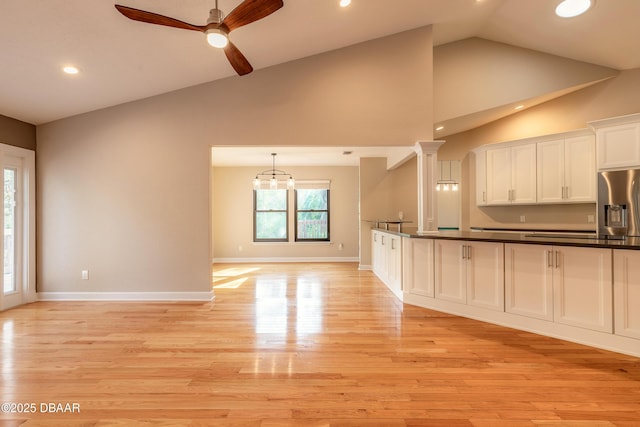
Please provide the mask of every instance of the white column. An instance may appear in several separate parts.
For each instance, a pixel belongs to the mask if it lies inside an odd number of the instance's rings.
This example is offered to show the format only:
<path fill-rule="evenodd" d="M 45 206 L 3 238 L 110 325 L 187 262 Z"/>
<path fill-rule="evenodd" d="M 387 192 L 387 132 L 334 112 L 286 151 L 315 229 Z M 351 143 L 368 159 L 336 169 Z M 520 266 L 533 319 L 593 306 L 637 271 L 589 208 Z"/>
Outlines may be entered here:
<path fill-rule="evenodd" d="M 417 142 L 414 147 L 417 154 L 418 200 L 418 234 L 429 234 L 438 232 L 437 211 L 437 207 L 435 193 L 435 187 L 437 179 L 437 150 L 446 141 L 426 141 L 424 142 Z"/>

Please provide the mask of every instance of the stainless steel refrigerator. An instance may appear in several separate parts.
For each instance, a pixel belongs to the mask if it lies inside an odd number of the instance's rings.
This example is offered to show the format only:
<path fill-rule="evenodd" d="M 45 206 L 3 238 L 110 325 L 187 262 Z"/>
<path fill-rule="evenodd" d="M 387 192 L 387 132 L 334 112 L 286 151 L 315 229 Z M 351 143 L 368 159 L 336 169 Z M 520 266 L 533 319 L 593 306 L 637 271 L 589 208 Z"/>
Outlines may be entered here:
<path fill-rule="evenodd" d="M 628 236 L 640 236 L 640 168 L 616 171 L 607 171 L 598 173 L 598 235 L 602 238 L 622 239 Z"/>

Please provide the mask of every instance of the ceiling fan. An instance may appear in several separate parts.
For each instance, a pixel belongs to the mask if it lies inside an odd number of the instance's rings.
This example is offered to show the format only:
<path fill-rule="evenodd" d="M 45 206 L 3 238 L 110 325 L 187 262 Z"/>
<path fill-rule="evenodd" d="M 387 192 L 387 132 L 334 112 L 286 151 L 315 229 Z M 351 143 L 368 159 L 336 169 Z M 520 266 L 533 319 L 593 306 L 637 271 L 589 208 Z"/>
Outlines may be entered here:
<path fill-rule="evenodd" d="M 234 44 L 228 38 L 229 32 L 263 18 L 275 12 L 284 5 L 283 0 L 245 0 L 223 19 L 223 13 L 218 7 L 218 0 L 216 0 L 214 9 L 210 9 L 210 14 L 206 25 L 194 25 L 173 18 L 150 12 L 116 4 L 115 8 L 126 17 L 137 21 L 159 25 L 202 32 L 206 34 L 208 43 L 215 47 L 223 48 L 226 56 L 234 70 L 241 76 L 252 72 L 253 68 L 246 58 Z"/>

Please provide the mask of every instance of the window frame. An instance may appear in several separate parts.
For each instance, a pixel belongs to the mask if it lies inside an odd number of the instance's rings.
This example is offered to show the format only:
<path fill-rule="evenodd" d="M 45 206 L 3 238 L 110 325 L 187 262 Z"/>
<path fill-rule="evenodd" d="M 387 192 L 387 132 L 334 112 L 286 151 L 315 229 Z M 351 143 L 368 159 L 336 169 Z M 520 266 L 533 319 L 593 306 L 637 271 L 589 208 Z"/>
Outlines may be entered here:
<path fill-rule="evenodd" d="M 294 191 L 294 234 L 295 242 L 330 242 L 330 236 L 331 238 L 330 229 L 330 188 L 296 188 Z M 300 212 L 326 212 L 327 220 L 327 238 L 298 238 L 298 213 Z M 326 209 L 320 210 L 298 210 L 298 190 L 319 190 L 326 191 L 327 199 Z"/>
<path fill-rule="evenodd" d="M 289 242 L 289 189 L 275 189 L 278 190 L 282 190 L 286 192 L 285 199 L 285 210 L 257 210 L 257 191 L 268 191 L 271 189 L 253 189 L 253 243 L 272 242 Z M 285 217 L 285 238 L 257 238 L 257 221 L 258 213 L 264 213 L 266 212 L 277 212 L 284 213 Z"/>

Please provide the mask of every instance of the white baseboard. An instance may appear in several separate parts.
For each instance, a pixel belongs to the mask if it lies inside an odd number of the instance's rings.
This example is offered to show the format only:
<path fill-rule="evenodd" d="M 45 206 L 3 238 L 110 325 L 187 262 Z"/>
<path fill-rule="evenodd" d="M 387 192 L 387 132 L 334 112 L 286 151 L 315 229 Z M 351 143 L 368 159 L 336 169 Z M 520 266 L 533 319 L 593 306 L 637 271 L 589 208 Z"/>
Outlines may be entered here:
<path fill-rule="evenodd" d="M 358 262 L 360 261 L 359 257 L 261 257 L 259 258 L 214 258 L 212 263 L 288 263 L 312 263 L 335 262 Z"/>
<path fill-rule="evenodd" d="M 358 268 L 359 270 L 368 271 L 372 271 L 372 267 L 373 266 L 369 265 L 360 264 Z"/>
<path fill-rule="evenodd" d="M 213 300 L 215 297 L 213 290 L 209 292 L 38 292 L 37 297 L 38 301 L 177 301 L 190 301 L 205 302 Z"/>

